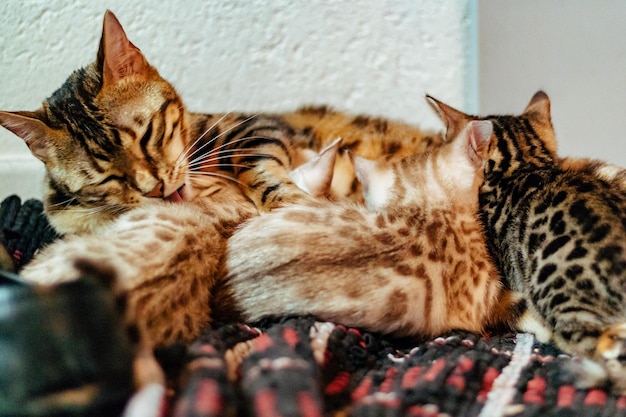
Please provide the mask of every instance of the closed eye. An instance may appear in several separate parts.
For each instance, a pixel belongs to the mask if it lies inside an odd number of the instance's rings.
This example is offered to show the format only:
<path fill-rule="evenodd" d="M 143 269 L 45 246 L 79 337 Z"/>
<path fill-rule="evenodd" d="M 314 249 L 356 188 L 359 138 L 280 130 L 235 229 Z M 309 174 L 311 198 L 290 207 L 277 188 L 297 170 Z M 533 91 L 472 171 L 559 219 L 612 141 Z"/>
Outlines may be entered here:
<path fill-rule="evenodd" d="M 140 141 L 140 146 L 145 149 L 152 135 L 153 127 L 153 123 L 151 119 L 147 127 L 146 131 Z"/>
<path fill-rule="evenodd" d="M 119 176 L 115 175 L 109 175 L 98 183 L 98 185 L 102 185 L 112 181 L 123 182 L 125 181 L 124 177 Z"/>

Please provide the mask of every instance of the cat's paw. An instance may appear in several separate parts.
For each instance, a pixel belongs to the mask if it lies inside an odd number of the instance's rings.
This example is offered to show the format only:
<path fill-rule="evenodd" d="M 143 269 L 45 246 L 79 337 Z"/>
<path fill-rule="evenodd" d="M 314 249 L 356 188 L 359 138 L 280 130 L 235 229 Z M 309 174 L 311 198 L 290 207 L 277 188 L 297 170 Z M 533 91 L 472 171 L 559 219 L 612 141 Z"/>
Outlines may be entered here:
<path fill-rule="evenodd" d="M 574 357 L 571 361 L 568 366 L 575 378 L 577 388 L 584 389 L 595 387 L 603 387 L 608 388 L 616 395 L 626 395 L 626 323 L 622 323 L 611 327 L 602 333 L 598 340 L 594 359 L 578 357 Z"/>
<path fill-rule="evenodd" d="M 611 383 L 615 392 L 621 394 L 626 394 L 626 323 L 622 323 L 611 327 L 602 334 L 598 340 L 596 351 L 596 356 L 601 364 L 603 364 L 607 374 L 607 378 Z"/>

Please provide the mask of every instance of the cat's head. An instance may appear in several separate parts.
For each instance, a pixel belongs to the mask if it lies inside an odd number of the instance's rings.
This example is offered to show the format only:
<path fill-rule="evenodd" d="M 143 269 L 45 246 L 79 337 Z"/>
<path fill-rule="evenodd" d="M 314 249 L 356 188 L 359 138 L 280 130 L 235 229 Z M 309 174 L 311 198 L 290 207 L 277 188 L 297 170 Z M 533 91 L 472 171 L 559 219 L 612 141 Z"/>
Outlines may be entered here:
<path fill-rule="evenodd" d="M 412 155 L 392 163 L 380 160 L 372 161 L 357 156 L 353 158 L 357 177 L 361 183 L 366 204 L 369 210 L 375 210 L 406 206 L 448 208 L 453 207 L 477 209 L 478 201 L 478 187 L 481 182 L 486 153 L 493 129 L 491 121 L 486 120 L 469 122 L 443 145 L 429 152 Z"/>
<path fill-rule="evenodd" d="M 189 141 L 187 114 L 182 101 L 172 86 L 159 75 L 156 69 L 149 64 L 139 49 L 130 42 L 116 17 L 108 10 L 104 17 L 102 36 L 96 62 L 77 71 L 34 112 L 0 112 L 0 124 L 24 140 L 33 154 L 45 164 L 47 176 L 47 189 L 44 204 L 51 223 L 60 233 L 77 233 L 94 230 L 128 209 L 175 193 L 184 184 L 188 166 L 184 153 Z"/>
<path fill-rule="evenodd" d="M 485 170 L 486 177 L 493 175 L 498 178 L 514 175 L 518 169 L 534 168 L 538 166 L 553 165 L 557 163 L 557 145 L 551 120 L 550 99 L 543 91 L 537 91 L 523 112 L 519 116 L 501 115 L 492 115 L 484 117 L 478 117 L 466 114 L 429 96 L 427 100 L 440 116 L 446 127 L 446 140 L 453 137 L 469 123 L 474 120 L 490 120 L 493 124 L 493 135 L 487 154 L 488 161 Z"/>

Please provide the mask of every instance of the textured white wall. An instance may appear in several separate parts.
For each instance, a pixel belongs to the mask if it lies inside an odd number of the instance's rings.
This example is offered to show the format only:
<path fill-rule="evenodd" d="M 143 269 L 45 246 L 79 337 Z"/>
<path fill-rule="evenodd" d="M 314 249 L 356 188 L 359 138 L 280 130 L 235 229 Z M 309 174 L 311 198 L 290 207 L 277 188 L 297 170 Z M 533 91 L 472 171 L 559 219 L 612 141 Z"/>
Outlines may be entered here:
<path fill-rule="evenodd" d="M 425 91 L 471 111 L 476 110 L 475 75 L 474 0 L 372 0 L 356 1 L 230 0 L 158 2 L 147 0 L 102 0 L 98 2 L 73 0 L 4 0 L 0 5 L 0 110 L 33 110 L 64 81 L 72 71 L 93 61 L 97 50 L 104 11 L 108 8 L 115 13 L 132 41 L 179 91 L 190 109 L 197 111 L 220 112 L 232 110 L 263 111 L 290 110 L 304 104 L 329 104 L 339 109 L 374 114 L 421 124 L 426 127 L 440 127 L 439 123 L 423 99 Z M 6 130 L 0 129 L 0 198 L 15 192 L 24 198 L 41 195 L 42 164 L 31 157 L 24 143 Z"/>

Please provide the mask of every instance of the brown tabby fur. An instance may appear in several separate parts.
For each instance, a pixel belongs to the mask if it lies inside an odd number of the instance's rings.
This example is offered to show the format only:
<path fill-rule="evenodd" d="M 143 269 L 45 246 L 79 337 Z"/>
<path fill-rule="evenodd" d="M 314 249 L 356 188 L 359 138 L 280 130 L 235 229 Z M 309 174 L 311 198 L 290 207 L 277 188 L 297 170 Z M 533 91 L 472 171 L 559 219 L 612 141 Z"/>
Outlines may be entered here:
<path fill-rule="evenodd" d="M 318 152 L 327 146 L 335 138 L 342 138 L 340 150 L 336 163 L 331 188 L 331 197 L 338 199 L 347 199 L 362 202 L 361 184 L 357 180 L 351 159 L 348 153 L 368 159 L 380 159 L 388 161 L 397 161 L 409 155 L 427 152 L 441 145 L 443 141 L 441 133 L 419 129 L 414 126 L 377 117 L 362 115 L 353 116 L 324 106 L 317 107 L 305 107 L 295 112 L 280 115 L 291 127 L 303 134 L 299 137 L 304 140 L 296 143 L 297 149 L 312 149 Z"/>

